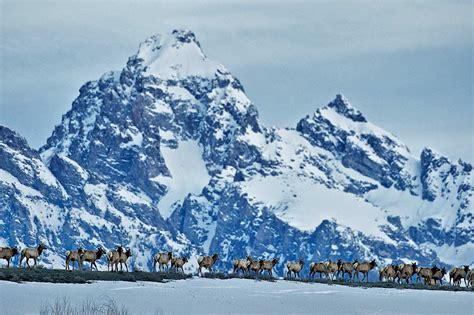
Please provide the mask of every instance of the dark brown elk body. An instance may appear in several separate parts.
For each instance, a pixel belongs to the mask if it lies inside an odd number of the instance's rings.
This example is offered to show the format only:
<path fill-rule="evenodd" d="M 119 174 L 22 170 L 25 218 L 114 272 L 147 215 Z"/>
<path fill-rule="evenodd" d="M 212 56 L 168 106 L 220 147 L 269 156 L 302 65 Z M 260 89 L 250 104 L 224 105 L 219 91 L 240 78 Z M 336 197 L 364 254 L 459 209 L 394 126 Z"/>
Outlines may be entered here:
<path fill-rule="evenodd" d="M 450 282 L 452 278 L 453 284 L 453 285 L 457 285 L 460 286 L 461 284 L 461 280 L 465 279 L 464 280 L 464 281 L 467 286 L 467 276 L 470 271 L 469 265 L 468 267 L 467 265 L 460 268 L 454 268 L 450 273 Z"/>
<path fill-rule="evenodd" d="M 374 258 L 371 262 L 366 262 L 358 263 L 354 264 L 354 268 L 355 276 L 360 282 L 359 277 L 359 273 L 361 273 L 365 276 L 364 277 L 362 280 L 362 282 L 365 278 L 366 282 L 368 282 L 368 277 L 369 271 L 376 267 L 378 265 L 377 264 Z"/>
<path fill-rule="evenodd" d="M 349 276 L 349 280 L 352 281 L 353 281 L 353 277 L 354 265 L 356 265 L 359 263 L 356 261 L 352 262 L 354 263 L 348 262 L 346 262 L 338 261 L 339 264 L 338 273 L 336 277 L 338 280 L 339 276 L 339 274 L 341 271 L 343 280 L 345 280 L 345 275 L 348 274 Z"/>
<path fill-rule="evenodd" d="M 300 276 L 299 274 L 302 269 L 304 266 L 304 261 L 300 259 L 298 262 L 288 262 L 287 265 L 287 277 L 291 278 L 293 272 L 295 278 L 299 278 Z"/>
<path fill-rule="evenodd" d="M 0 247 L 0 259 L 5 259 L 7 262 L 7 267 L 10 267 L 10 263 L 12 258 L 18 254 L 18 249 L 14 247 L 13 248 L 7 247 Z"/>
<path fill-rule="evenodd" d="M 207 269 L 211 272 L 213 272 L 213 267 L 216 262 L 217 262 L 218 258 L 218 254 L 216 252 L 215 254 L 211 256 L 207 256 L 199 257 L 197 263 L 198 261 L 198 272 L 202 277 L 202 268 L 206 268 Z"/>
<path fill-rule="evenodd" d="M 28 267 L 30 267 L 29 263 L 29 259 L 33 259 L 34 261 L 34 266 L 37 266 L 37 260 L 44 250 L 48 249 L 47 248 L 44 244 L 40 244 L 38 247 L 34 248 L 26 248 L 21 251 L 19 266 L 21 269 L 21 266 L 23 259 L 26 259 L 26 263 Z"/>
<path fill-rule="evenodd" d="M 332 277 L 331 280 L 332 280 L 336 277 L 338 270 L 338 266 L 337 262 L 334 262 L 330 260 L 326 262 L 328 274 L 332 273 Z"/>
<path fill-rule="evenodd" d="M 247 273 L 252 262 L 253 261 L 251 257 L 247 255 L 246 259 L 238 259 L 234 260 L 233 265 L 233 273 L 235 274 L 239 272 L 240 271 L 244 274 L 246 274 Z"/>
<path fill-rule="evenodd" d="M 415 275 L 417 272 L 417 266 L 416 262 L 411 263 L 413 264 L 404 264 L 399 266 L 399 270 L 397 274 L 398 280 L 399 283 L 402 279 L 405 279 L 407 284 L 413 275 Z"/>
<path fill-rule="evenodd" d="M 120 256 L 124 251 L 123 247 L 122 246 L 118 246 L 116 250 L 109 251 L 107 254 L 107 265 L 108 271 L 114 271 L 114 266 L 113 262 L 117 260 L 119 260 Z"/>
<path fill-rule="evenodd" d="M 329 276 L 329 262 L 312 262 L 310 265 L 310 272 L 309 274 L 310 278 L 314 278 L 316 273 L 320 273 L 319 274 L 321 280 L 323 272 L 328 280 Z"/>
<path fill-rule="evenodd" d="M 180 268 L 183 273 L 184 273 L 184 266 L 188 261 L 189 260 L 185 257 L 173 257 L 171 260 L 171 269 L 175 271 L 178 271 Z"/>
<path fill-rule="evenodd" d="M 263 260 L 252 260 L 248 268 L 248 273 L 249 275 L 251 270 L 252 271 L 258 276 L 260 273 L 262 269 L 263 264 Z"/>
<path fill-rule="evenodd" d="M 123 265 L 125 265 L 127 272 L 129 271 L 128 264 L 128 260 L 132 255 L 131 249 L 129 247 L 127 250 L 121 253 L 120 254 L 113 262 L 113 263 L 115 266 L 115 271 L 118 271 L 118 264 L 120 264 L 121 272 L 123 269 Z"/>
<path fill-rule="evenodd" d="M 74 270 L 75 263 L 77 262 L 79 269 L 80 267 L 80 257 L 84 252 L 85 251 L 81 248 L 77 249 L 79 250 L 66 251 L 66 270 L 70 270 L 70 266 L 69 264 L 71 261 L 72 265 L 72 269 Z"/>
<path fill-rule="evenodd" d="M 106 253 L 105 250 L 101 247 L 100 247 L 96 250 L 85 250 L 83 254 L 80 257 L 80 265 L 82 269 L 82 267 L 84 262 L 90 262 L 92 271 L 95 266 L 96 271 L 98 268 L 96 264 L 96 261 L 101 259 L 100 258 Z"/>
<path fill-rule="evenodd" d="M 397 273 L 398 267 L 399 266 L 390 265 L 388 265 L 380 269 L 379 274 L 379 281 L 387 280 L 388 281 L 394 281 Z"/>
<path fill-rule="evenodd" d="M 441 286 L 442 284 L 442 280 L 446 274 L 447 272 L 445 268 L 444 267 L 441 269 L 439 269 L 433 272 L 433 274 L 432 279 L 434 280 L 434 284 L 436 285 L 438 281 Z"/>
<path fill-rule="evenodd" d="M 432 267 L 433 268 L 420 267 L 417 272 L 417 278 L 416 282 L 418 282 L 422 277 L 423 279 L 425 284 L 431 285 L 431 281 L 433 277 L 433 273 L 439 270 L 438 269 L 436 266 Z"/>
<path fill-rule="evenodd" d="M 155 254 L 154 259 L 154 269 L 156 272 L 156 266 L 158 263 L 159 267 L 160 272 L 161 271 L 166 269 L 167 271 L 169 267 L 168 265 L 173 257 L 172 252 L 168 252 L 166 253 L 159 253 Z"/>
<path fill-rule="evenodd" d="M 263 260 L 261 266 L 262 273 L 264 272 L 262 271 L 267 271 L 267 272 L 271 278 L 272 276 L 272 271 L 275 265 L 278 264 L 278 259 L 275 258 L 271 260 Z"/>

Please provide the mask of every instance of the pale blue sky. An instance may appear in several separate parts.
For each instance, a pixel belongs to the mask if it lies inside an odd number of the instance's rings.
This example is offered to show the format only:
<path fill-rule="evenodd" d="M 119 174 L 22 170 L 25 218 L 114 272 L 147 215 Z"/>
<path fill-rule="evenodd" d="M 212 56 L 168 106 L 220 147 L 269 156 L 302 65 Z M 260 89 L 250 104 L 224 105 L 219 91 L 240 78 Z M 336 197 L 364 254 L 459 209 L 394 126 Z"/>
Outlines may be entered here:
<path fill-rule="evenodd" d="M 259 110 L 261 119 L 266 125 L 295 126 L 299 119 L 331 101 L 337 93 L 342 93 L 374 123 L 398 136 L 417 156 L 424 145 L 432 147 L 454 159 L 474 160 L 472 81 L 473 54 L 472 1 L 379 1 L 275 2 L 271 1 L 225 2 L 125 2 L 94 1 L 73 3 L 34 1 L 25 2 L 0 0 L 0 71 L 0 123 L 19 131 L 35 149 L 43 144 L 77 95 L 79 87 L 88 80 L 96 79 L 106 71 L 122 69 L 129 56 L 135 53 L 139 43 L 152 34 L 170 31 L 175 28 L 189 28 L 195 32 L 206 54 L 225 65 L 243 84 L 248 95 Z"/>

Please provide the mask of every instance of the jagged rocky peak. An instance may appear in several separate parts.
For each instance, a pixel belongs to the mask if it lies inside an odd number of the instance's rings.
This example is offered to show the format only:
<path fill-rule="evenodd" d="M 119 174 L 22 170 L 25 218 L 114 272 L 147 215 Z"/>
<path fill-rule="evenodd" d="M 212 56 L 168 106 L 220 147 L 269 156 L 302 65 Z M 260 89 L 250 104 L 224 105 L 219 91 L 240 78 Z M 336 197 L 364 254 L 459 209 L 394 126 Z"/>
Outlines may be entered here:
<path fill-rule="evenodd" d="M 361 112 L 352 106 L 348 100 L 345 96 L 341 94 L 337 94 L 335 99 L 326 106 L 333 109 L 337 112 L 345 117 L 357 122 L 367 122 L 366 118 L 363 116 Z"/>
<path fill-rule="evenodd" d="M 15 189 L 24 185 L 31 187 L 45 194 L 48 194 L 51 199 L 60 199 L 65 197 L 65 191 L 40 158 L 38 152 L 30 147 L 25 139 L 16 132 L 6 127 L 0 125 L 0 179 Z"/>
<path fill-rule="evenodd" d="M 451 160 L 437 151 L 429 147 L 425 147 L 422 151 L 420 155 L 421 167 L 425 170 L 429 169 L 434 170 L 439 170 L 444 169 L 444 171 L 448 171 L 454 174 L 461 172 L 466 174 L 472 172 L 472 166 L 471 164 L 460 159 L 456 162 Z"/>
<path fill-rule="evenodd" d="M 307 116 L 298 123 L 297 130 L 314 145 L 324 148 L 340 159 L 345 167 L 351 168 L 366 176 L 376 180 L 383 186 L 388 188 L 393 185 L 400 190 L 408 188 L 415 194 L 417 194 L 416 184 L 410 171 L 404 169 L 407 161 L 413 158 L 407 146 L 392 134 L 367 121 L 360 111 L 353 107 L 343 95 L 338 94 L 335 99 L 326 106 L 317 109 L 312 116 Z"/>
<path fill-rule="evenodd" d="M 451 164 L 451 162 L 447 157 L 443 156 L 438 152 L 435 150 L 431 148 L 425 147 L 422 151 L 420 156 L 421 160 L 422 166 L 425 167 L 431 166 L 435 168 L 438 168 L 444 164 Z"/>
<path fill-rule="evenodd" d="M 171 183 L 179 175 L 178 170 L 172 170 L 173 160 L 166 157 L 173 154 L 174 150 L 184 150 L 195 146 L 198 160 L 204 159 L 204 173 L 220 172 L 222 165 L 249 165 L 260 158 L 256 147 L 264 137 L 264 127 L 258 122 L 258 112 L 245 94 L 239 81 L 227 72 L 222 71 L 223 67 L 204 56 L 194 34 L 188 31 L 174 31 L 168 35 L 151 37 L 141 44 L 137 54 L 131 57 L 121 72 L 107 72 L 99 80 L 87 82 L 80 90 L 80 95 L 74 102 L 71 110 L 63 116 L 62 121 L 41 151 L 44 160 L 69 193 L 80 198 L 91 193 L 91 187 L 105 187 L 113 194 L 113 185 L 122 187 L 129 186 L 137 189 L 136 194 L 149 197 L 155 203 L 173 188 Z M 200 71 L 209 72 L 209 77 L 201 75 Z M 87 188 L 85 193 L 80 192 L 83 186 Z"/>
<path fill-rule="evenodd" d="M 172 35 L 174 35 L 179 42 L 184 43 L 189 43 L 193 42 L 194 43 L 200 47 L 200 43 L 197 40 L 195 34 L 191 30 L 185 29 L 176 29 L 172 31 Z"/>
<path fill-rule="evenodd" d="M 229 73 L 222 65 L 207 58 L 202 50 L 199 42 L 193 32 L 189 30 L 174 30 L 170 34 L 162 35 L 153 35 L 140 44 L 137 54 L 131 57 L 129 61 L 132 65 L 138 65 L 146 74 L 166 80 L 172 79 L 179 80 L 188 77 L 196 76 L 210 78 L 214 76 L 217 71 Z"/>
<path fill-rule="evenodd" d="M 18 149 L 24 151 L 32 151 L 27 143 L 26 139 L 21 136 L 16 132 L 12 130 L 7 127 L 0 125 L 0 144 L 3 149 L 7 148 L 8 147 L 14 149 Z"/>
<path fill-rule="evenodd" d="M 403 143 L 394 135 L 369 122 L 360 111 L 351 105 L 347 98 L 341 94 L 337 94 L 335 99 L 326 106 L 317 109 L 312 116 L 308 115 L 301 120 L 297 126 L 297 130 L 301 132 L 318 145 L 334 151 L 342 152 L 348 149 L 347 145 L 363 146 L 363 149 L 371 149 L 380 153 L 384 149 L 391 149 L 404 156 L 409 156 L 410 152 L 407 146 Z"/>
<path fill-rule="evenodd" d="M 158 34 L 153 35 L 148 38 L 139 45 L 139 50 L 136 56 L 142 57 L 142 59 L 146 60 L 144 57 L 150 56 L 149 52 L 157 51 L 161 49 L 165 45 L 177 48 L 177 49 L 184 44 L 193 44 L 201 48 L 200 44 L 195 35 L 192 31 L 185 29 L 174 29 L 171 33 L 166 35 Z"/>
<path fill-rule="evenodd" d="M 423 198 L 430 201 L 434 201 L 437 197 L 444 196 L 448 193 L 443 187 L 448 186 L 450 182 L 454 183 L 458 181 L 461 183 L 466 182 L 460 185 L 458 189 L 460 193 L 465 190 L 470 190 L 468 183 L 470 179 L 462 179 L 469 177 L 472 170 L 472 165 L 461 160 L 456 163 L 452 161 L 438 152 L 431 148 L 424 148 L 421 153 L 420 157 L 421 171 L 420 179 L 423 186 Z"/>

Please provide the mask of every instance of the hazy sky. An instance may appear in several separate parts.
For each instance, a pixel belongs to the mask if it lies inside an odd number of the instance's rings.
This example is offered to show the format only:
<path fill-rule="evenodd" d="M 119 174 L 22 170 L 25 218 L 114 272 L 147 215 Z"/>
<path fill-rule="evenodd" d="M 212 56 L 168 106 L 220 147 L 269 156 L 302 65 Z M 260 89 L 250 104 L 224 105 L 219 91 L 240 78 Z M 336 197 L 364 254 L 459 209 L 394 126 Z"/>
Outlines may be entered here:
<path fill-rule="evenodd" d="M 195 32 L 205 53 L 211 58 L 223 63 L 243 84 L 248 95 L 258 108 L 262 122 L 269 126 L 295 126 L 299 119 L 331 101 L 337 93 L 342 93 L 374 123 L 398 136 L 417 156 L 424 146 L 429 146 L 451 157 L 474 161 L 473 118 L 473 22 L 471 1 L 360 1 L 295 2 L 252 1 L 172 2 L 84 2 L 0 1 L 0 71 L 0 123 L 16 130 L 26 137 L 32 147 L 38 148 L 44 143 L 78 94 L 79 87 L 87 81 L 97 79 L 106 71 L 122 69 L 129 56 L 135 53 L 139 43 L 152 34 L 166 32 L 176 28 L 189 28 Z"/>

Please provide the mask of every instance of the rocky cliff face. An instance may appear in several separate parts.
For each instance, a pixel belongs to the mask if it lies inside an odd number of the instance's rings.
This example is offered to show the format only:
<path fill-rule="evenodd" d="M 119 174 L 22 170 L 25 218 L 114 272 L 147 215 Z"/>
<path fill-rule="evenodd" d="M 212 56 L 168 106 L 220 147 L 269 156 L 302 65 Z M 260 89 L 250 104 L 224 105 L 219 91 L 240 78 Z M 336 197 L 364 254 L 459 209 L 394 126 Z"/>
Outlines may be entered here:
<path fill-rule="evenodd" d="M 10 129 L 0 126 L 0 244 L 11 244 L 21 247 L 43 241 L 54 247 L 60 248 L 63 244 L 62 228 L 67 219 L 62 209 L 69 206 L 70 199 L 64 188 L 42 161 L 38 153 L 29 147 L 25 139 Z M 51 263 L 60 263 L 56 256 L 51 255 L 50 259 Z M 68 238 L 65 234 L 64 240 Z"/>
<path fill-rule="evenodd" d="M 472 263 L 473 235 L 471 166 L 461 161 L 455 163 L 427 148 L 418 159 L 396 137 L 372 124 L 340 94 L 333 101 L 300 121 L 295 128 L 267 128 L 260 123 L 256 108 L 247 97 L 241 84 L 225 67 L 207 58 L 193 32 L 178 29 L 167 36 L 154 36 L 143 42 L 121 71 L 107 73 L 96 81 L 87 82 L 80 90 L 80 94 L 39 153 L 29 148 L 25 140 L 7 128 L 0 129 L 0 192 L 1 216 L 0 242 L 8 244 L 31 245 L 42 240 L 50 246 L 48 261 L 54 265 L 61 265 L 61 252 L 79 245 L 90 247 L 100 245 L 109 248 L 122 244 L 133 247 L 133 265 L 138 268 L 150 268 L 152 252 L 171 250 L 187 255 L 217 252 L 221 255 L 220 268 L 228 267 L 233 258 L 248 255 L 280 258 L 280 269 L 287 258 L 323 259 L 341 257 L 347 259 L 375 257 L 385 262 L 415 260 L 421 262 Z"/>

